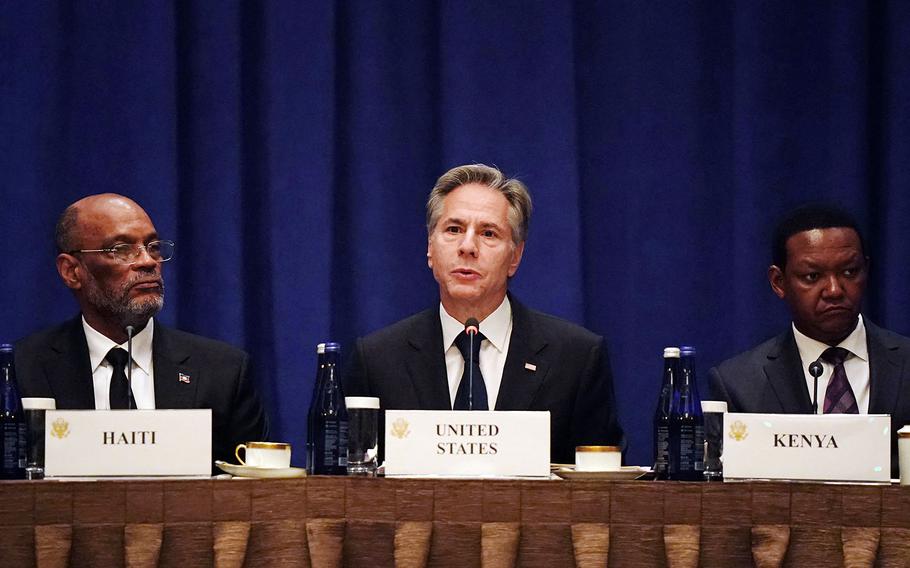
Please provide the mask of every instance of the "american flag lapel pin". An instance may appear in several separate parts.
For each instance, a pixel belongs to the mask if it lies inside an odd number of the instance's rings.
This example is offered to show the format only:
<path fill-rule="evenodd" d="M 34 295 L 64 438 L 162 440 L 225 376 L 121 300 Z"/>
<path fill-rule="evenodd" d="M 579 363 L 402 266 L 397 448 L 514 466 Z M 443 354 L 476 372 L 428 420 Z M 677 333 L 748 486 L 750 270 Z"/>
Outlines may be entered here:
<path fill-rule="evenodd" d="M 537 368 L 538 367 L 534 364 L 527 362 L 526 362 L 524 366 L 525 369 L 534 372 L 536 372 Z"/>
<path fill-rule="evenodd" d="M 191 380 L 191 379 L 190 375 L 181 372 L 179 373 L 178 374 L 178 381 L 182 383 L 189 384 L 190 384 Z"/>

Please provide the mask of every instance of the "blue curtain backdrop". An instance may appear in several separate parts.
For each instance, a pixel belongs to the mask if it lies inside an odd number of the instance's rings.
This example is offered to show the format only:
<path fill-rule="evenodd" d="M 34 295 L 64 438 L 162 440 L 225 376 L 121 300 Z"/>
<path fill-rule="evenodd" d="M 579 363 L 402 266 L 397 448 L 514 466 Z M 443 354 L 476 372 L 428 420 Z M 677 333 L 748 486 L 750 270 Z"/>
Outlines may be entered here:
<path fill-rule="evenodd" d="M 53 270 L 52 226 L 64 206 L 86 194 L 113 190 L 133 197 L 149 211 L 162 235 L 178 241 L 178 256 L 166 266 L 167 297 L 163 322 L 238 345 L 250 351 L 277 437 L 295 443 L 300 464 L 318 341 L 336 339 L 349 346 L 352 339 L 434 304 L 437 289 L 425 262 L 424 200 L 438 174 L 466 161 L 494 164 L 529 184 L 535 201 L 530 240 L 512 289 L 522 302 L 589 327 L 608 337 L 623 423 L 630 437 L 629 463 L 649 463 L 652 414 L 664 345 L 698 345 L 702 389 L 708 367 L 784 329 L 789 319 L 766 283 L 770 225 L 785 209 L 811 199 L 833 199 L 852 209 L 867 229 L 873 269 L 865 313 L 876 322 L 908 334 L 910 123 L 910 2 L 556 2 L 552 1 L 148 2 L 35 2 L 19 0 L 0 3 L 0 337 L 9 341 L 75 314 L 75 304 Z"/>

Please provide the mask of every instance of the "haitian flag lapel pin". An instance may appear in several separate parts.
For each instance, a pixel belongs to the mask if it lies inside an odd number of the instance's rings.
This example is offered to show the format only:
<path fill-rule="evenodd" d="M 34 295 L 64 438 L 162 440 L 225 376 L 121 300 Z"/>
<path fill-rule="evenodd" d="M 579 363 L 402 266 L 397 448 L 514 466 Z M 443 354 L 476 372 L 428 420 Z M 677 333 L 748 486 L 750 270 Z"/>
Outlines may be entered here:
<path fill-rule="evenodd" d="M 185 373 L 179 372 L 178 375 L 178 381 L 182 383 L 189 384 L 190 384 L 191 380 L 191 379 L 190 375 Z"/>
<path fill-rule="evenodd" d="M 538 367 L 534 364 L 527 362 L 526 362 L 524 366 L 525 369 L 530 371 L 532 372 L 536 372 L 537 368 Z"/>

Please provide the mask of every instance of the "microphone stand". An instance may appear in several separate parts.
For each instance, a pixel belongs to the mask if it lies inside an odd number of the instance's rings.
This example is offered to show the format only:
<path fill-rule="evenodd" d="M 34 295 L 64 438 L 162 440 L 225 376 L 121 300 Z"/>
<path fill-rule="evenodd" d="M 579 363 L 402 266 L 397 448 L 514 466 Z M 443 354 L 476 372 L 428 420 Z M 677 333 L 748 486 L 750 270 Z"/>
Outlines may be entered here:
<path fill-rule="evenodd" d="M 474 360 L 474 349 L 473 347 L 476 336 L 479 330 L 479 323 L 477 319 L 472 316 L 465 321 L 465 331 L 469 337 L 469 346 L 470 354 L 468 359 L 465 363 L 469 365 L 468 374 L 468 404 L 469 410 L 473 410 L 473 369 L 475 361 Z"/>
<path fill-rule="evenodd" d="M 474 360 L 473 362 L 474 353 L 473 346 L 475 335 L 474 333 L 469 333 L 470 347 L 470 354 L 469 381 L 469 385 L 468 402 L 469 410 L 473 411 L 473 372 Z"/>
<path fill-rule="evenodd" d="M 823 374 L 823 367 L 820 362 L 817 360 L 809 365 L 809 374 L 813 377 L 814 381 L 812 397 L 813 407 L 813 414 L 817 414 L 818 407 L 817 402 L 818 381 L 820 376 Z"/>

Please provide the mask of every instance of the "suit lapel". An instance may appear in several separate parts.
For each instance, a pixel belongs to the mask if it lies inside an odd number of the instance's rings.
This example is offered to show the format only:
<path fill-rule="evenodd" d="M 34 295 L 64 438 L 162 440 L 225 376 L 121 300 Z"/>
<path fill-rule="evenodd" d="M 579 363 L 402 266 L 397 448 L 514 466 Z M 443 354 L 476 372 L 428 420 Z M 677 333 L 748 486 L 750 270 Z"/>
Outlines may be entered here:
<path fill-rule="evenodd" d="M 95 409 L 93 378 L 88 348 L 80 315 L 62 326 L 60 333 L 51 342 L 52 353 L 44 362 L 45 376 L 58 408 L 65 409 Z"/>
<path fill-rule="evenodd" d="M 172 331 L 160 325 L 156 320 L 153 339 L 153 355 L 155 398 L 156 409 L 179 409 L 194 408 L 196 395 L 197 385 L 201 378 L 200 371 L 192 366 L 190 353 L 174 336 Z"/>
<path fill-rule="evenodd" d="M 441 324 L 437 308 L 422 312 L 409 331 L 407 340 L 411 349 L 415 350 L 415 356 L 406 358 L 407 372 L 419 404 L 419 408 L 439 410 L 451 410 L 451 406 L 444 352 L 442 348 L 443 341 Z"/>
<path fill-rule="evenodd" d="M 869 414 L 895 414 L 896 407 L 904 378 L 900 351 L 898 346 L 888 341 L 885 333 L 878 327 L 866 320 L 867 343 L 869 352 L 870 386 Z"/>
<path fill-rule="evenodd" d="M 804 413 L 811 413 L 812 407 L 810 396 L 806 384 L 799 353 L 792 330 L 780 336 L 776 346 L 767 354 L 768 362 L 763 368 L 769 383 L 781 407 L 782 412 L 791 414 Z"/>
<path fill-rule="evenodd" d="M 551 363 L 544 349 L 548 344 L 533 324 L 528 310 L 509 295 L 512 308 L 512 333 L 495 410 L 528 410 L 540 386 L 546 377 Z"/>

